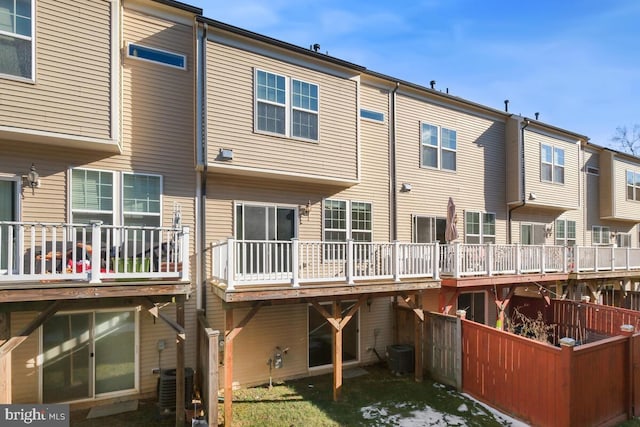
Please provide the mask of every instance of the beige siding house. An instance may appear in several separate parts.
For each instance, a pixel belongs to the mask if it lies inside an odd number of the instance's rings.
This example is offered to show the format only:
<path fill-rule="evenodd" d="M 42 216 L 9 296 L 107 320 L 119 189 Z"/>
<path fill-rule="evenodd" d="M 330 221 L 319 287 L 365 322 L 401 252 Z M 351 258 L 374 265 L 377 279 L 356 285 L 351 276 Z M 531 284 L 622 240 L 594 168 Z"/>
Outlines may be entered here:
<path fill-rule="evenodd" d="M 194 20 L 200 9 L 169 1 L 59 1 L 39 0 L 33 2 L 30 62 L 11 68 L 0 60 L 0 124 L 0 257 L 0 303 L 7 308 L 0 316 L 1 369 L 12 380 L 2 384 L 2 401 L 17 403 L 71 403 L 73 408 L 135 398 L 156 396 L 159 374 L 153 370 L 195 366 L 195 339 L 190 345 L 176 336 L 195 336 L 196 299 L 189 266 L 194 247 L 196 177 L 194 115 L 195 91 Z"/>

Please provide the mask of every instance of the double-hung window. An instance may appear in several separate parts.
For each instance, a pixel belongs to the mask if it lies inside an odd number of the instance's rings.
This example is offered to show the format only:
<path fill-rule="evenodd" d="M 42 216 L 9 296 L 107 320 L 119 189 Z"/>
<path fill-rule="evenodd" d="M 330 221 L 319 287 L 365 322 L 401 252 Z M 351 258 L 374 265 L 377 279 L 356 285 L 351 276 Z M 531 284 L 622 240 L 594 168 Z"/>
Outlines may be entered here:
<path fill-rule="evenodd" d="M 627 185 L 626 183 L 627 193 L 627 200 L 640 201 L 640 173 L 627 170 L 626 173 Z"/>
<path fill-rule="evenodd" d="M 431 168 L 454 171 L 456 170 L 457 140 L 457 134 L 455 130 L 440 127 L 425 123 L 421 123 L 421 163 L 422 167 Z"/>
<path fill-rule="evenodd" d="M 609 227 L 601 226 L 592 226 L 592 243 L 595 245 L 608 245 L 611 243 L 610 238 L 610 231 Z"/>
<path fill-rule="evenodd" d="M 319 89 L 318 85 L 282 75 L 256 69 L 255 80 L 256 115 L 255 130 L 262 132 L 314 141 L 318 141 Z"/>
<path fill-rule="evenodd" d="M 124 173 L 122 189 L 123 193 L 123 224 L 129 226 L 147 226 L 160 227 L 160 222 L 161 204 L 160 200 L 161 190 L 161 177 L 157 175 L 136 174 Z"/>
<path fill-rule="evenodd" d="M 564 184 L 565 180 L 565 154 L 564 149 L 543 144 L 541 146 L 541 180 L 543 181 Z"/>
<path fill-rule="evenodd" d="M 357 242 L 372 242 L 372 214 L 371 203 L 339 200 L 330 200 L 328 199 L 324 201 L 324 229 L 323 233 L 325 242 L 346 242 L 349 238 Z M 341 259 L 344 255 L 343 250 L 335 248 L 327 247 L 325 254 L 325 259 Z"/>
<path fill-rule="evenodd" d="M 102 224 L 114 225 L 114 172 L 83 169 L 72 169 L 72 221 L 75 223 L 83 223 L 87 224 L 91 221 L 102 221 Z"/>
<path fill-rule="evenodd" d="M 33 65 L 34 43 L 33 36 L 34 26 L 33 20 L 34 0 L 0 0 L 0 74 L 8 75 L 28 79 L 33 79 Z"/>
<path fill-rule="evenodd" d="M 555 221 L 555 244 L 559 246 L 576 246 L 576 222 L 571 220 L 559 219 Z"/>
<path fill-rule="evenodd" d="M 484 243 L 495 243 L 495 213 L 475 212 L 465 211 L 465 242 L 473 244 Z"/>

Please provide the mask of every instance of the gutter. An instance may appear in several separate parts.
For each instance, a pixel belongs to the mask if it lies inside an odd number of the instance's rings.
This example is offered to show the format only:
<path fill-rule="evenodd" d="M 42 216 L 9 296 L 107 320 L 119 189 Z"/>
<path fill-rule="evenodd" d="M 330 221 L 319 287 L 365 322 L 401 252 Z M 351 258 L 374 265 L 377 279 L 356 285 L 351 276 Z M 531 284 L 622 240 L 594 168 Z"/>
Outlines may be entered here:
<path fill-rule="evenodd" d="M 524 120 L 524 125 L 521 125 L 520 131 L 521 133 L 520 148 L 521 146 L 521 174 L 520 178 L 521 182 L 521 202 L 519 205 L 511 207 L 508 210 L 507 227 L 508 225 L 508 243 L 511 244 L 512 242 L 512 212 L 526 205 L 526 183 L 525 160 L 525 129 L 530 125 L 530 120 L 526 118 Z"/>
<path fill-rule="evenodd" d="M 394 241 L 397 240 L 397 193 L 396 189 L 397 185 L 396 169 L 396 96 L 397 92 L 400 87 L 400 82 L 396 82 L 396 86 L 390 94 L 390 113 L 389 117 L 390 121 L 389 126 L 390 131 L 389 134 L 389 185 L 390 221 L 390 241 Z"/>
<path fill-rule="evenodd" d="M 196 35 L 195 40 L 196 63 L 195 94 L 196 100 L 195 105 L 196 171 L 196 199 L 195 214 L 196 231 L 195 235 L 196 269 L 195 279 L 196 285 L 196 309 L 206 310 L 206 301 L 204 297 L 206 290 L 206 231 L 206 209 L 207 157 L 207 125 L 206 121 L 207 113 L 205 102 L 206 98 L 206 57 L 207 23 L 201 25 L 197 20 L 194 22 Z"/>

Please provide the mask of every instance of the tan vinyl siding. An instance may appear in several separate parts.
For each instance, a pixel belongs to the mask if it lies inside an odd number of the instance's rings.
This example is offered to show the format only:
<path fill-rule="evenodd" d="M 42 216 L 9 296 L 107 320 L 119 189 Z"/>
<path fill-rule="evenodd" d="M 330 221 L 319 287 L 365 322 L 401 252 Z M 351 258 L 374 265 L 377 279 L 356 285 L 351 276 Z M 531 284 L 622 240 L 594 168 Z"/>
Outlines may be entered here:
<path fill-rule="evenodd" d="M 614 161 L 615 158 L 613 153 L 609 151 L 602 151 L 600 154 L 600 174 L 599 178 L 600 212 L 600 217 L 613 217 L 615 213 L 615 205 L 614 174 L 615 176 Z"/>
<path fill-rule="evenodd" d="M 357 178 L 357 141 L 356 122 L 358 115 L 356 107 L 357 82 L 288 63 L 209 41 L 207 45 L 207 115 L 209 154 L 209 162 L 214 162 L 220 148 L 233 149 L 234 159 L 226 165 L 265 169 L 283 172 L 306 174 L 353 180 Z M 313 142 L 264 134 L 254 131 L 254 74 L 256 68 L 319 85 L 319 141 Z"/>
<path fill-rule="evenodd" d="M 407 193 L 397 193 L 398 209 L 398 239 L 402 241 L 412 241 L 412 215 L 438 216 L 445 218 L 448 198 L 452 197 L 457 206 L 459 241 L 464 241 L 464 210 L 496 213 L 496 243 L 504 242 L 506 234 L 505 165 L 505 123 L 499 119 L 493 119 L 399 94 L 397 109 L 397 183 L 412 183 L 412 190 Z M 421 122 L 457 131 L 457 168 L 455 172 L 421 168 L 421 145 L 420 136 Z"/>
<path fill-rule="evenodd" d="M 579 159 L 580 144 L 535 132 L 527 128 L 525 132 L 525 149 L 526 193 L 536 193 L 535 204 L 548 207 L 554 207 L 570 209 L 577 209 L 579 205 L 579 182 L 580 178 Z M 541 144 L 564 149 L 565 158 L 564 175 L 564 184 L 542 181 L 541 174 Z"/>
<path fill-rule="evenodd" d="M 110 43 L 111 21 L 111 2 L 102 0 L 37 0 L 36 5 L 36 48 L 35 61 L 36 67 L 35 84 L 0 78 L 0 123 L 5 126 L 38 131 L 62 133 L 84 137 L 109 138 L 111 117 L 111 50 Z"/>
<path fill-rule="evenodd" d="M 614 183 L 612 190 L 614 193 L 613 197 L 615 201 L 615 219 L 628 220 L 640 222 L 640 201 L 636 200 L 627 199 L 626 171 L 631 171 L 640 175 L 640 162 L 633 162 L 617 156 L 614 159 L 613 179 Z"/>
<path fill-rule="evenodd" d="M 521 163 L 521 122 L 515 118 L 512 117 L 507 120 L 505 127 L 505 146 L 506 190 L 506 199 L 507 203 L 516 203 L 522 201 L 522 179 L 521 174 L 522 170 Z"/>

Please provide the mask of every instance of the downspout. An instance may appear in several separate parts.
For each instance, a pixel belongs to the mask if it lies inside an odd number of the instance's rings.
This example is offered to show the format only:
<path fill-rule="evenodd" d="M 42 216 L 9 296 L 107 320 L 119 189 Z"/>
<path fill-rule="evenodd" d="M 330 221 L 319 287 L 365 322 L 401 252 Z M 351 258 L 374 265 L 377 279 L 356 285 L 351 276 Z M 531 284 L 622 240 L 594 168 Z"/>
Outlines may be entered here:
<path fill-rule="evenodd" d="M 389 185 L 390 207 L 390 241 L 394 241 L 397 240 L 397 208 L 396 183 L 397 183 L 396 170 L 396 94 L 400 86 L 400 82 L 396 82 L 396 86 L 390 94 L 390 98 L 389 149 Z"/>
<path fill-rule="evenodd" d="M 195 235 L 196 245 L 196 255 L 195 259 L 196 265 L 196 305 L 198 309 L 206 310 L 206 272 L 206 206 L 207 158 L 206 81 L 206 55 L 207 23 L 199 24 L 196 19 L 195 25 L 196 37 L 196 75 L 195 84 L 196 98 L 195 107 L 196 165 L 196 199 L 195 214 L 196 231 Z"/>
<path fill-rule="evenodd" d="M 509 244 L 513 243 L 512 242 L 512 213 L 513 211 L 526 205 L 526 187 L 525 154 L 525 129 L 529 126 L 530 122 L 529 119 L 524 118 L 524 125 L 521 125 L 520 132 L 520 153 L 521 157 L 520 161 L 521 165 L 520 171 L 521 189 L 521 202 L 519 205 L 508 208 L 508 220 L 507 218 Z"/>

